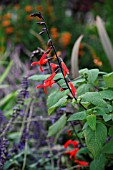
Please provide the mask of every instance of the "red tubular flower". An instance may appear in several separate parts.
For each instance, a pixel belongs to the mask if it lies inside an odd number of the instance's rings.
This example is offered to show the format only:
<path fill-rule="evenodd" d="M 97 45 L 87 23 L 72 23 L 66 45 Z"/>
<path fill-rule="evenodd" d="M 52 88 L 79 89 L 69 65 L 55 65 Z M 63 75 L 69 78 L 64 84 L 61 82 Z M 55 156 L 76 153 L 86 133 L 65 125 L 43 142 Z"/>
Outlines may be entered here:
<path fill-rule="evenodd" d="M 51 48 L 48 48 L 48 49 L 42 56 L 39 61 L 35 62 L 32 63 L 31 66 L 40 65 L 40 69 L 42 73 L 44 71 L 42 67 L 42 65 L 43 65 L 47 63 L 49 59 L 46 59 L 48 53 L 50 52 Z"/>
<path fill-rule="evenodd" d="M 58 64 L 50 63 L 50 65 L 52 69 L 52 73 L 60 66 L 56 65 Z"/>
<path fill-rule="evenodd" d="M 67 130 L 68 136 L 70 136 L 71 138 L 72 134 L 71 130 Z"/>
<path fill-rule="evenodd" d="M 75 147 L 80 143 L 77 141 L 69 140 L 64 144 L 64 148 L 66 148 L 71 144 Z"/>
<path fill-rule="evenodd" d="M 76 96 L 76 89 L 71 81 L 69 83 L 70 89 L 71 87 L 72 94 L 75 98 Z"/>
<path fill-rule="evenodd" d="M 65 78 L 68 73 L 69 75 L 69 71 L 67 67 L 63 61 L 61 63 L 64 73 L 64 76 Z"/>
<path fill-rule="evenodd" d="M 48 87 L 52 88 L 51 87 L 53 86 L 51 85 L 55 83 L 55 80 L 52 79 L 55 77 L 56 73 L 55 72 L 49 76 L 44 82 L 43 84 L 37 86 L 36 88 L 44 88 L 44 91 L 47 95 L 48 93 L 46 89 Z"/>
<path fill-rule="evenodd" d="M 88 166 L 89 164 L 89 163 L 85 161 L 75 160 L 75 162 L 82 166 Z"/>
<path fill-rule="evenodd" d="M 76 161 L 76 155 L 79 150 L 79 148 L 75 148 L 74 150 L 70 151 L 66 151 L 66 154 L 70 154 L 70 159 L 74 158 Z"/>

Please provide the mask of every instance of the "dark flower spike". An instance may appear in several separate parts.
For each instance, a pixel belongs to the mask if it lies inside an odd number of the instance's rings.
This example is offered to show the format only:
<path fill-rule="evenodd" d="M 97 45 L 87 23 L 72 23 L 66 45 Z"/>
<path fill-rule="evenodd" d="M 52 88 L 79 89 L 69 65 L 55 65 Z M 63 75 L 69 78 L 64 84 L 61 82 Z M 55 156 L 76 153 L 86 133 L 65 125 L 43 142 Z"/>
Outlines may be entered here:
<path fill-rule="evenodd" d="M 42 31 L 38 33 L 40 34 L 38 35 L 42 35 L 45 31 Z"/>
<path fill-rule="evenodd" d="M 47 43 L 48 46 L 50 46 L 52 41 L 50 38 Z"/>
<path fill-rule="evenodd" d="M 60 88 L 60 90 L 61 92 L 67 90 L 69 88 Z"/>
<path fill-rule="evenodd" d="M 40 12 L 36 12 L 36 13 L 31 14 L 31 17 L 36 17 L 43 18 Z"/>
<path fill-rule="evenodd" d="M 46 24 L 44 23 L 46 22 L 37 22 L 37 24 L 42 25 Z"/>
<path fill-rule="evenodd" d="M 54 72 L 57 74 L 59 72 L 60 68 L 59 68 Z"/>

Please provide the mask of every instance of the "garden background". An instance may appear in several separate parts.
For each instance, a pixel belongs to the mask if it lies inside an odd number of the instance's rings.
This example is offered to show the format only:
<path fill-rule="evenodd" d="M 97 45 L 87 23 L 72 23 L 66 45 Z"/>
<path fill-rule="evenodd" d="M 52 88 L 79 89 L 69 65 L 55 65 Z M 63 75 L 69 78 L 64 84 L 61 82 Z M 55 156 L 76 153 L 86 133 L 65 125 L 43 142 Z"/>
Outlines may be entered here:
<path fill-rule="evenodd" d="M 63 170 L 86 169 L 96 170 L 113 169 L 113 78 L 113 23 L 112 25 L 113 17 L 112 0 L 64 0 L 60 1 L 56 0 L 17 0 L 13 1 L 9 0 L 1 0 L 0 3 L 0 135 L 0 170 Z M 56 78 L 52 84 L 47 85 L 47 94 L 43 93 L 46 91 L 39 87 L 42 83 L 55 73 Z M 39 66 L 32 63 L 39 60 L 43 54 L 47 54 L 46 58 L 48 63 L 42 64 L 44 71 L 41 71 Z M 50 62 L 57 64 L 54 69 Z"/>

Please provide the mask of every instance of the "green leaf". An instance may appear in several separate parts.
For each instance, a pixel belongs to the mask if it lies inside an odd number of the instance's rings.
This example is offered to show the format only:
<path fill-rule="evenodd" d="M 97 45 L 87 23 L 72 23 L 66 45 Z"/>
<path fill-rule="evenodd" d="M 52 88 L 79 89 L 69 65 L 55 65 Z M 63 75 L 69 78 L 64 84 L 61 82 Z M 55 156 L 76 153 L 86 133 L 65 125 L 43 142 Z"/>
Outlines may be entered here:
<path fill-rule="evenodd" d="M 97 123 L 96 128 L 96 129 L 94 132 L 88 125 L 84 131 L 84 133 L 86 144 L 90 152 L 92 153 L 93 157 L 97 157 L 102 149 L 102 147 L 107 137 L 107 129 L 105 125 L 101 123 Z"/>
<path fill-rule="evenodd" d="M 53 125 L 49 127 L 48 136 L 49 137 L 50 137 L 56 134 L 61 130 L 62 130 L 66 123 L 67 117 L 66 119 L 66 114 L 62 115 L 60 119 L 53 124 Z"/>
<path fill-rule="evenodd" d="M 94 105 L 102 107 L 107 107 L 107 103 L 103 100 L 101 95 L 97 92 L 88 92 L 86 93 L 82 95 L 81 94 L 81 98 L 88 102 L 92 103 Z"/>
<path fill-rule="evenodd" d="M 50 75 L 51 74 L 47 74 L 45 75 L 34 75 L 29 77 L 28 79 L 33 80 L 39 81 L 47 79 Z"/>
<path fill-rule="evenodd" d="M 91 129 L 94 130 L 96 129 L 96 115 L 92 114 L 90 115 L 88 115 L 87 118 L 87 122 Z"/>
<path fill-rule="evenodd" d="M 29 77 L 30 81 L 31 80 L 41 81 L 42 79 L 42 81 L 47 79 L 50 75 L 51 74 L 45 74 L 47 75 L 42 74 L 44 75 L 34 75 Z M 60 78 L 64 77 L 62 75 L 62 73 L 58 73 L 58 75 L 57 73 L 54 79 Z"/>
<path fill-rule="evenodd" d="M 61 100 L 60 98 L 58 102 L 55 103 L 57 104 L 55 104 L 51 107 L 48 109 L 48 113 L 49 115 L 58 107 L 60 107 L 64 105 L 64 104 L 67 100 L 67 96 L 62 97 Z"/>
<path fill-rule="evenodd" d="M 91 162 L 90 166 L 90 170 L 105 170 L 104 166 L 105 168 L 106 158 L 104 154 L 102 154 L 100 155 L 95 159 Z"/>
<path fill-rule="evenodd" d="M 103 99 L 112 100 L 113 100 L 113 90 L 103 90 L 105 91 L 101 91 L 99 92 Z"/>
<path fill-rule="evenodd" d="M 107 87 L 113 87 L 113 72 L 111 73 L 110 73 L 106 75 L 103 76 L 103 78 L 105 82 Z"/>
<path fill-rule="evenodd" d="M 87 92 L 89 92 L 92 87 L 92 85 L 90 84 L 84 84 L 80 85 L 77 89 L 77 95 L 79 96 Z"/>
<path fill-rule="evenodd" d="M 104 121 L 106 122 L 110 120 L 113 120 L 113 114 L 104 114 L 103 117 Z"/>
<path fill-rule="evenodd" d="M 7 76 L 12 66 L 13 62 L 14 61 L 10 61 L 9 65 L 8 66 L 4 72 L 5 73 L 1 74 L 0 79 L 0 85 L 2 83 Z"/>
<path fill-rule="evenodd" d="M 66 94 L 70 93 L 69 92 L 69 90 L 68 90 L 61 92 L 60 93 L 59 89 L 56 90 L 49 95 L 47 100 L 48 112 L 50 114 L 59 106 L 60 106 L 66 102 L 68 96 Z"/>
<path fill-rule="evenodd" d="M 103 148 L 102 152 L 105 153 L 109 154 L 113 154 L 113 138 L 106 144 L 105 145 Z"/>
<path fill-rule="evenodd" d="M 84 111 L 80 112 L 73 114 L 69 117 L 68 121 L 78 120 L 82 120 L 86 119 L 86 113 L 87 112 Z"/>
<path fill-rule="evenodd" d="M 97 78 L 99 73 L 99 70 L 97 69 L 90 69 L 92 70 L 88 70 L 88 82 L 93 84 Z"/>
<path fill-rule="evenodd" d="M 109 133 L 108 131 L 109 136 L 113 136 L 113 127 L 112 125 L 109 129 Z"/>

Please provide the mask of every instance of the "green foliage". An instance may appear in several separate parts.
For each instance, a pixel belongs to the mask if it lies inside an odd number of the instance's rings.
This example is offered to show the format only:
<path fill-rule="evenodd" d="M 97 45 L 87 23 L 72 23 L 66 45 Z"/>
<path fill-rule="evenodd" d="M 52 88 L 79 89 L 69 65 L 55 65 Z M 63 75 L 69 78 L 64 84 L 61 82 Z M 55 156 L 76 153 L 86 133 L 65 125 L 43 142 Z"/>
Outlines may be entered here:
<path fill-rule="evenodd" d="M 65 114 L 61 116 L 59 120 L 56 121 L 53 125 L 49 127 L 48 136 L 49 137 L 50 137 L 57 134 L 60 130 L 62 130 L 66 123 L 66 121 L 67 119 Z"/>
<path fill-rule="evenodd" d="M 105 168 L 106 158 L 104 154 L 102 154 L 100 155 L 91 162 L 90 166 L 90 170 L 104 170 Z"/>
<path fill-rule="evenodd" d="M 68 90 L 65 91 L 61 93 L 61 92 L 58 91 L 60 90 L 55 90 L 54 92 L 49 95 L 47 100 L 48 112 L 49 115 L 52 114 L 55 109 L 62 106 L 66 103 L 67 99 L 67 95 L 66 95 L 68 92 Z"/>
<path fill-rule="evenodd" d="M 86 112 L 84 111 L 76 113 L 73 114 L 73 116 L 72 114 L 68 120 L 69 121 L 78 120 L 82 120 L 86 119 L 87 115 L 86 117 Z"/>
<path fill-rule="evenodd" d="M 92 114 L 90 115 L 88 115 L 87 118 L 87 122 L 90 127 L 92 130 L 96 130 L 96 115 Z"/>
<path fill-rule="evenodd" d="M 97 157 L 100 153 L 102 149 L 104 143 L 107 137 L 107 129 L 105 125 L 99 122 L 99 123 L 96 124 L 96 128 L 97 129 L 93 130 L 88 126 L 85 128 L 84 133 L 86 144 L 90 152 L 92 153 L 93 157 Z"/>
<path fill-rule="evenodd" d="M 111 73 L 110 73 L 106 75 L 103 76 L 103 78 L 105 82 L 107 87 L 109 87 L 113 88 L 113 72 Z"/>

